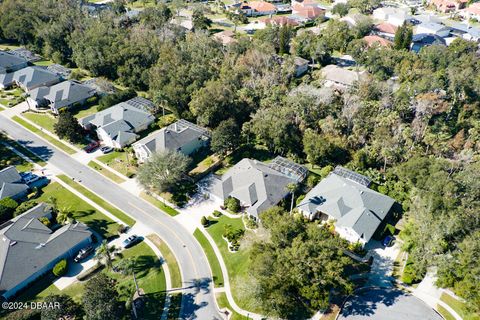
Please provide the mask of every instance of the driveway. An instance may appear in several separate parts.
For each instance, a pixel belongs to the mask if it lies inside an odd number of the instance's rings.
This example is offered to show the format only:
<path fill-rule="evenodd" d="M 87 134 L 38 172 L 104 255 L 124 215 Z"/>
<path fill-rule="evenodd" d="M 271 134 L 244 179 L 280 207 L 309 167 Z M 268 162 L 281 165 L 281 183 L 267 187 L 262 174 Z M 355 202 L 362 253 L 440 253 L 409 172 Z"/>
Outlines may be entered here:
<path fill-rule="evenodd" d="M 365 288 L 357 291 L 355 295 L 351 296 L 345 303 L 338 318 L 340 320 L 424 320 L 442 320 L 443 318 L 435 311 L 418 298 L 397 289 L 383 288 Z"/>
<path fill-rule="evenodd" d="M 369 255 L 373 256 L 373 261 L 369 275 L 368 280 L 367 286 L 390 287 L 395 279 L 392 275 L 394 264 L 395 259 L 398 255 L 400 251 L 400 244 L 397 240 L 392 247 L 384 247 L 379 240 L 377 241 L 372 240 L 367 244 L 366 249 L 369 250 Z"/>

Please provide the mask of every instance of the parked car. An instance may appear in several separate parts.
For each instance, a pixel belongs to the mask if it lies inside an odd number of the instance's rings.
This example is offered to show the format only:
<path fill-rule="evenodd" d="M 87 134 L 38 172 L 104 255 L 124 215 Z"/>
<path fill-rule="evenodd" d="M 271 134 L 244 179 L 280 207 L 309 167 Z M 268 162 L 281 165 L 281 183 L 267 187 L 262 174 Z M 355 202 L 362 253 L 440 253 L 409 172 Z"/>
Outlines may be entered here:
<path fill-rule="evenodd" d="M 40 179 L 40 177 L 30 172 L 24 172 L 20 173 L 20 177 L 21 176 L 23 181 L 27 184 L 32 183 Z"/>
<path fill-rule="evenodd" d="M 114 149 L 113 148 L 108 146 L 105 146 L 100 149 L 103 154 L 106 154 L 112 152 Z"/>
<path fill-rule="evenodd" d="M 131 247 L 136 244 L 142 241 L 142 238 L 135 235 L 133 235 L 129 237 L 122 242 L 122 246 L 125 248 L 127 248 Z"/>
<path fill-rule="evenodd" d="M 382 241 L 383 246 L 388 247 L 392 245 L 394 240 L 394 237 L 392 236 L 387 236 L 383 241 L 383 243 Z"/>
<path fill-rule="evenodd" d="M 84 149 L 87 153 L 90 153 L 96 150 L 99 146 L 100 145 L 99 142 L 95 141 L 87 145 Z"/>
<path fill-rule="evenodd" d="M 91 246 L 87 246 L 79 251 L 77 255 L 74 259 L 74 262 L 78 263 L 79 262 L 84 259 L 91 254 L 94 250 L 95 249 Z"/>

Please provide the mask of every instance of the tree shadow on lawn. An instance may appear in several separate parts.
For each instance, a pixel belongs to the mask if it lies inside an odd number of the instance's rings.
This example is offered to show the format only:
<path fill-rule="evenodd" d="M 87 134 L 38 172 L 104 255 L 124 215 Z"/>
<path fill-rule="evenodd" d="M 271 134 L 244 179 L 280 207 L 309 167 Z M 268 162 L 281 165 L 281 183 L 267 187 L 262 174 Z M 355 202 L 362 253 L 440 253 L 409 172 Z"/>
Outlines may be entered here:
<path fill-rule="evenodd" d="M 141 256 L 136 257 L 134 271 L 138 278 L 141 278 L 147 275 L 152 268 L 160 271 L 161 263 L 157 258 L 157 257 L 145 255 L 141 255 Z"/>
<path fill-rule="evenodd" d="M 208 228 L 218 223 L 218 221 L 213 219 L 214 218 L 210 218 L 208 224 L 206 228 Z"/>
<path fill-rule="evenodd" d="M 74 218 L 81 222 L 85 223 L 89 227 L 91 228 L 102 236 L 102 238 L 108 238 L 113 235 L 109 230 L 109 226 L 116 224 L 114 221 L 109 221 L 102 219 L 89 219 L 89 217 L 97 212 L 94 210 L 85 210 L 81 211 L 74 211 Z"/>

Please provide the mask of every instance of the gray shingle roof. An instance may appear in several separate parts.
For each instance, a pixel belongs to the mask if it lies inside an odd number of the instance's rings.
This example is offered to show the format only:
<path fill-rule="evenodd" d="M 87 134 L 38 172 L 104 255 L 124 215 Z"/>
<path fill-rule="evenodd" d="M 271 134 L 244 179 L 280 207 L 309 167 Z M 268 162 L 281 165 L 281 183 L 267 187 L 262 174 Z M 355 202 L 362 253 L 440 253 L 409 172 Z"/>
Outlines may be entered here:
<path fill-rule="evenodd" d="M 11 166 L 0 170 L 0 200 L 9 197 L 13 197 L 28 190 L 28 186 L 22 182 L 22 180 L 18 172 L 14 166 Z"/>
<path fill-rule="evenodd" d="M 53 108 L 57 109 L 74 104 L 78 102 L 82 101 L 91 97 L 95 94 L 95 90 L 87 86 L 74 81 L 64 81 L 49 87 L 40 87 L 35 89 L 30 92 L 30 97 L 35 100 L 46 99 Z"/>
<path fill-rule="evenodd" d="M 336 220 L 336 226 L 351 228 L 360 236 L 368 242 L 382 221 L 387 215 L 394 203 L 393 199 L 385 195 L 379 193 L 361 184 L 333 173 L 331 173 L 309 192 L 298 206 L 300 210 L 311 215 L 321 212 Z"/>
<path fill-rule="evenodd" d="M 49 71 L 44 68 L 36 66 L 31 66 L 15 71 L 13 74 L 13 81 L 17 82 L 25 87 L 30 90 L 47 83 L 60 81 L 60 77 L 54 73 Z"/>
<path fill-rule="evenodd" d="M 8 53 L 4 51 L 0 51 L 0 70 L 7 70 L 15 69 L 17 66 L 22 65 L 26 63 L 26 61 L 24 58 L 18 57 L 12 54 Z"/>
<path fill-rule="evenodd" d="M 187 144 L 200 138 L 210 138 L 207 129 L 198 126 L 185 120 L 182 119 L 170 125 L 157 131 L 150 135 L 136 142 L 133 146 L 143 145 L 151 154 L 166 151 L 176 151 Z"/>
<path fill-rule="evenodd" d="M 244 205 L 249 206 L 246 210 L 248 213 L 256 217 L 263 211 L 275 205 L 289 193 L 286 188 L 288 184 L 297 182 L 295 178 L 291 178 L 284 174 L 259 161 L 245 158 L 239 162 L 212 185 L 212 193 L 222 199 L 228 198 L 230 196 L 238 199 Z"/>
<path fill-rule="evenodd" d="M 85 225 L 80 223 L 64 225 L 54 232 L 43 224 L 37 219 L 41 217 L 37 207 L 35 207 L 25 213 L 11 220 L 11 223 L 5 226 L 0 231 L 0 236 L 3 241 L 0 241 L 0 292 L 4 292 L 12 289 L 46 266 L 59 257 L 64 255 L 67 251 L 89 238 L 92 234 Z M 43 217 L 50 213 L 46 211 Z M 40 204 L 42 211 L 44 205 Z M 31 211 L 36 211 L 32 215 Z"/>
<path fill-rule="evenodd" d="M 321 74 L 324 76 L 325 80 L 331 81 L 343 85 L 348 86 L 352 86 L 355 82 L 360 80 L 361 74 L 357 72 L 342 68 L 335 65 L 328 65 L 321 69 Z"/>

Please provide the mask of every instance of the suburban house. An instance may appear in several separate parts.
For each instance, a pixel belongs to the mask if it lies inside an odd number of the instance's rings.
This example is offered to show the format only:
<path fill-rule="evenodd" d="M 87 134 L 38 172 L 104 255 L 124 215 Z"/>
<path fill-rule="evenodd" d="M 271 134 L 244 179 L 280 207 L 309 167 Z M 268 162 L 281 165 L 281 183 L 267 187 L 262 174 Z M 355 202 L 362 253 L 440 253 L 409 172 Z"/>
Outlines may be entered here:
<path fill-rule="evenodd" d="M 61 109 L 70 107 L 76 104 L 81 104 L 85 103 L 87 99 L 95 95 L 96 91 L 93 89 L 76 81 L 68 80 L 70 81 L 64 81 L 49 87 L 44 86 L 35 89 L 30 92 L 27 102 L 30 108 L 34 109 L 44 107 L 49 107 L 53 113 L 58 113 Z"/>
<path fill-rule="evenodd" d="M 401 26 L 405 22 L 410 20 L 411 18 L 408 13 L 407 9 L 391 7 L 381 7 L 373 11 L 373 18 L 379 20 L 385 21 L 396 26 Z"/>
<path fill-rule="evenodd" d="M 167 151 L 177 151 L 189 156 L 199 149 L 208 145 L 210 139 L 210 135 L 206 129 L 182 119 L 181 119 L 176 122 L 151 134 L 144 138 L 138 141 L 132 145 L 136 156 L 139 162 L 144 162 L 155 153 Z"/>
<path fill-rule="evenodd" d="M 28 192 L 29 188 L 23 181 L 20 175 L 17 170 L 14 166 L 10 166 L 0 170 L 0 200 L 9 197 L 13 199 L 19 199 L 24 197 Z"/>
<path fill-rule="evenodd" d="M 334 87 L 338 89 L 344 89 L 353 86 L 357 81 L 361 80 L 361 79 L 364 74 L 365 73 L 353 71 L 333 65 L 328 65 L 321 69 L 321 73 L 324 78 L 326 87 Z"/>
<path fill-rule="evenodd" d="M 363 39 L 367 44 L 368 47 L 372 47 L 372 46 L 376 45 L 384 47 L 390 47 L 394 44 L 392 42 L 377 35 L 367 35 L 369 36 L 365 36 Z"/>
<path fill-rule="evenodd" d="M 322 221 L 334 221 L 336 232 L 342 237 L 351 242 L 359 242 L 363 244 L 367 243 L 372 237 L 377 229 L 385 219 L 389 213 L 395 201 L 391 198 L 375 191 L 369 188 L 371 181 L 367 177 L 341 167 L 336 167 L 334 171 L 313 188 L 305 197 L 296 208 L 307 218 L 311 220 L 318 219 Z"/>
<path fill-rule="evenodd" d="M 241 12 L 242 12 L 247 16 L 273 15 L 277 13 L 277 8 L 272 4 L 268 2 L 262 1 L 253 1 L 246 3 L 242 3 L 239 8 Z"/>
<path fill-rule="evenodd" d="M 18 48 L 8 51 L 10 53 L 18 57 L 20 57 L 26 60 L 31 63 L 36 62 L 42 60 L 42 57 L 29 50 L 25 48 Z"/>
<path fill-rule="evenodd" d="M 437 45 L 441 45 L 446 46 L 446 40 L 441 37 L 437 35 L 431 34 L 417 34 L 412 37 L 412 39 L 411 50 L 417 53 L 420 52 L 421 49 L 426 46 Z"/>
<path fill-rule="evenodd" d="M 429 3 L 431 4 L 435 7 L 437 11 L 439 11 L 443 13 L 448 13 L 465 8 L 465 6 L 468 1 L 466 0 L 433 0 Z"/>
<path fill-rule="evenodd" d="M 246 213 L 253 218 L 258 219 L 260 213 L 277 204 L 290 193 L 286 187 L 292 183 L 296 184 L 304 180 L 307 174 L 307 169 L 282 157 L 277 157 L 270 164 L 263 163 L 256 160 L 244 158 L 220 177 L 214 177 L 210 188 L 211 196 L 222 201 L 230 197 L 235 198 L 239 200 L 242 207 L 246 208 Z"/>
<path fill-rule="evenodd" d="M 79 120 L 80 124 L 87 130 L 96 130 L 99 139 L 107 146 L 119 149 L 124 147 L 136 141 L 138 137 L 137 133 L 146 129 L 154 122 L 155 117 L 148 112 L 131 105 L 129 101 L 123 102 Z"/>
<path fill-rule="evenodd" d="M 449 36 L 450 32 L 450 28 L 438 23 L 432 22 L 425 22 L 427 23 L 422 23 L 417 26 L 415 32 L 415 34 L 433 34 L 443 38 Z"/>
<path fill-rule="evenodd" d="M 51 271 L 55 264 L 62 259 L 74 257 L 79 250 L 92 242 L 92 234 L 83 223 L 67 224 L 54 231 L 41 222 L 41 218 L 51 219 L 51 209 L 44 202 L 20 215 L 0 226 L 0 267 L 0 292 L 4 300 L 9 300 L 23 289 L 25 289 L 41 276 Z"/>
<path fill-rule="evenodd" d="M 395 36 L 396 30 L 397 32 L 398 27 L 394 25 L 387 22 L 383 22 L 374 26 L 373 32 L 376 34 L 389 40 L 393 40 Z"/>
<path fill-rule="evenodd" d="M 325 15 L 326 10 L 318 5 L 319 4 L 312 0 L 292 0 L 291 6 L 293 15 L 302 17 L 307 19 L 310 21 L 314 20 L 321 16 Z"/>
<path fill-rule="evenodd" d="M 21 88 L 27 93 L 34 89 L 44 86 L 50 86 L 57 83 L 61 80 L 58 75 L 49 71 L 44 68 L 36 66 L 30 66 L 11 73 L 0 74 L 0 89 L 3 85 L 4 88 L 9 87 L 16 85 Z"/>
<path fill-rule="evenodd" d="M 467 19 L 475 19 L 478 21 L 480 21 L 480 4 L 479 2 L 475 2 L 468 6 L 466 9 L 460 10 L 459 14 L 464 18 Z"/>
<path fill-rule="evenodd" d="M 4 51 L 0 51 L 0 73 L 6 73 L 13 72 L 26 67 L 28 66 L 28 63 L 24 58 L 18 57 L 14 55 Z"/>
<path fill-rule="evenodd" d="M 295 76 L 298 77 L 302 76 L 304 74 L 308 71 L 309 65 L 309 61 L 303 58 L 297 56 L 295 57 L 294 58 L 295 72 Z"/>
<path fill-rule="evenodd" d="M 223 30 L 223 31 L 216 33 L 213 36 L 213 38 L 221 43 L 223 44 L 221 45 L 227 46 L 231 44 L 232 43 L 236 42 L 236 39 L 234 38 L 235 34 L 233 31 L 229 30 Z"/>
<path fill-rule="evenodd" d="M 265 24 L 275 26 L 286 26 L 295 27 L 299 25 L 299 23 L 294 19 L 284 16 L 275 16 L 273 17 L 264 19 L 263 22 L 265 22 Z"/>

